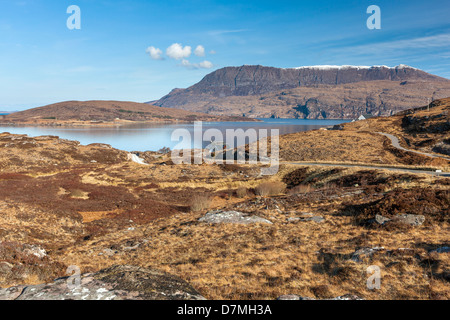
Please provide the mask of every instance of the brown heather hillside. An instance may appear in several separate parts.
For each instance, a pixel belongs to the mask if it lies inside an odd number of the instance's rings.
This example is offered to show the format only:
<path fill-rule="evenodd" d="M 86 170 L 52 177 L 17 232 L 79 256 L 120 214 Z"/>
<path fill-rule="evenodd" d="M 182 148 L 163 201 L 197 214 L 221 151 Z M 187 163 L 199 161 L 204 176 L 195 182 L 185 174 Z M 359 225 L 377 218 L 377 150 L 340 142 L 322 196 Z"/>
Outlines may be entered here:
<path fill-rule="evenodd" d="M 126 153 L 103 145 L 81 146 L 77 143 L 52 137 L 30 138 L 16 135 L 0 134 L 0 287 L 44 283 L 65 275 L 67 266 L 78 265 L 82 273 L 96 271 L 115 265 L 130 265 L 158 269 L 180 277 L 209 299 L 274 299 L 283 294 L 295 294 L 320 299 L 352 294 L 367 299 L 450 299 L 450 255 L 432 251 L 449 246 L 449 179 L 422 174 L 410 174 L 353 168 L 282 165 L 277 175 L 261 177 L 259 167 L 244 165 L 173 165 L 167 155 L 145 152 L 146 166 L 127 161 Z M 233 210 L 265 219 L 271 223 L 236 224 L 232 223 L 212 224 L 198 220 L 212 209 Z M 424 215 L 425 221 L 422 225 L 414 226 L 393 223 L 382 225 L 372 222 L 377 213 L 391 219 L 405 213 Z M 380 266 L 382 278 L 380 290 L 369 290 L 366 285 L 367 268 L 372 265 Z M 36 246 L 46 250 L 47 256 L 41 257 L 31 253 Z M 197 202 L 207 197 L 209 201 L 199 206 Z"/>
<path fill-rule="evenodd" d="M 375 164 L 380 165 L 410 165 L 449 168 L 450 161 L 440 158 L 433 158 L 428 156 L 396 149 L 388 138 L 377 132 L 382 132 L 391 134 L 398 138 L 401 146 L 406 149 L 433 154 L 437 156 L 449 158 L 450 140 L 450 98 L 433 101 L 429 111 L 427 106 L 416 109 L 411 109 L 390 117 L 376 117 L 365 120 L 346 123 L 340 126 L 342 130 L 316 130 L 280 136 L 280 155 L 282 160 L 289 161 L 308 161 Z"/>
<path fill-rule="evenodd" d="M 450 241 L 450 179 L 419 171 L 403 172 L 378 168 L 344 167 L 339 165 L 295 164 L 298 160 L 333 162 L 359 162 L 413 168 L 422 166 L 448 169 L 448 161 L 396 150 L 387 138 L 375 133 L 382 130 L 409 139 L 411 148 L 428 151 L 432 144 L 447 141 L 449 99 L 433 102 L 430 110 L 411 110 L 395 117 L 379 118 L 345 124 L 343 130 L 319 130 L 280 137 L 281 156 L 292 163 L 283 162 L 274 176 L 261 176 L 260 165 L 174 165 L 169 155 L 150 152 L 139 153 L 149 165 L 132 163 L 127 153 L 102 144 L 85 145 L 51 136 L 33 138 L 5 133 L 0 134 L 0 288 L 43 283 L 66 275 L 66 267 L 73 265 L 80 267 L 82 273 L 98 271 L 116 265 L 130 265 L 161 270 L 182 278 L 208 299 L 274 299 L 286 293 L 323 300 L 349 294 L 366 299 L 421 299 L 450 300 Z M 379 266 L 381 273 L 381 288 L 374 291 L 367 288 L 368 266 Z M 204 219 L 209 216 L 222 217 L 214 211 L 243 215 L 248 224 L 225 221 L 214 223 Z M 46 256 L 34 255 L 41 251 L 45 248 Z M 431 145 L 422 144 L 431 138 Z"/>
<path fill-rule="evenodd" d="M 361 121 L 345 124 L 344 129 L 349 130 L 379 132 L 385 132 L 397 136 L 402 147 L 428 153 L 432 153 L 450 156 L 450 98 L 445 98 L 434 101 L 429 106 L 423 106 L 419 108 L 405 110 L 391 117 L 383 117 L 371 118 L 365 121 Z"/>
<path fill-rule="evenodd" d="M 135 121 L 162 122 L 187 121 L 239 121 L 243 119 L 239 117 L 233 117 L 208 115 L 196 112 L 163 108 L 143 103 L 114 101 L 67 101 L 31 109 L 14 113 L 6 116 L 2 122 L 37 124 L 91 124 L 100 122 L 107 123 L 117 123 Z"/>

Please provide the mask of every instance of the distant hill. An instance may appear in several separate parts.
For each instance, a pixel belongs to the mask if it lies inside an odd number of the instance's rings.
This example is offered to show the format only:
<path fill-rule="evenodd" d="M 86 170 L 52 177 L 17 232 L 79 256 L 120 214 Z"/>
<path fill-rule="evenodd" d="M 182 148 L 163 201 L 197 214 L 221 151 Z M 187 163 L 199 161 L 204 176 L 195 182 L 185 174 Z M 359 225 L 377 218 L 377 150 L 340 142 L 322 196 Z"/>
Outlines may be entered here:
<path fill-rule="evenodd" d="M 213 121 L 217 120 L 228 121 L 238 121 L 243 119 L 238 117 L 222 117 L 214 115 L 210 115 L 194 112 L 160 107 L 142 103 L 117 101 L 66 101 L 10 114 L 4 117 L 6 121 L 17 122 L 50 122 L 54 123 L 71 121 L 90 122 L 131 121 L 148 121 L 152 122 L 165 121 L 193 121 L 197 120 L 206 121 Z"/>
<path fill-rule="evenodd" d="M 167 95 L 151 103 L 159 106 L 201 112 L 218 115 L 230 115 L 252 117 L 276 117 L 317 119 L 330 118 L 357 118 L 360 114 L 389 115 L 408 108 L 422 106 L 430 99 L 436 99 L 450 96 L 450 80 L 433 75 L 418 69 L 403 65 L 391 68 L 384 66 L 317 66 L 286 69 L 260 66 L 247 66 L 221 68 L 209 74 L 196 84 L 186 89 L 174 89 Z"/>

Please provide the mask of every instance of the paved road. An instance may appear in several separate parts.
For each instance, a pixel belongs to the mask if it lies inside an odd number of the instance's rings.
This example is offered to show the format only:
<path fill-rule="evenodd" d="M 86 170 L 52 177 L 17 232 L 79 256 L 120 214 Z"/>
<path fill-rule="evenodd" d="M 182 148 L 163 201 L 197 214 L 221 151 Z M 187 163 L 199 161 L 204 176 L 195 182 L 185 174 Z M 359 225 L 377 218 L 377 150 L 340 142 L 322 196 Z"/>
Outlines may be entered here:
<path fill-rule="evenodd" d="M 387 133 L 379 132 L 375 132 L 382 135 L 383 135 L 387 137 L 391 140 L 393 146 L 398 149 L 405 151 L 427 156 L 435 158 L 441 158 L 450 161 L 450 158 L 449 158 L 445 156 L 438 155 L 426 153 L 414 150 L 404 148 L 400 145 L 399 140 L 396 136 Z"/>
<path fill-rule="evenodd" d="M 418 173 L 434 175 L 435 176 L 450 177 L 450 172 L 445 172 L 427 171 L 423 170 L 402 168 L 383 166 L 358 165 L 346 164 L 326 163 L 304 162 L 282 162 L 285 164 L 297 165 L 318 166 L 336 166 L 349 168 L 356 167 L 378 170 L 382 169 L 392 171 L 396 171 L 410 173 Z M 414 150 L 407 149 L 401 146 L 397 137 L 393 135 L 387 133 L 379 132 L 375 133 L 388 137 L 391 141 L 393 146 L 398 149 L 408 152 L 412 152 L 418 154 L 434 158 L 441 158 L 450 161 L 450 158 L 444 156 L 426 153 Z"/>
<path fill-rule="evenodd" d="M 337 167 L 354 168 L 358 167 L 361 168 L 377 170 L 385 170 L 403 172 L 407 173 L 426 174 L 445 177 L 450 177 L 450 172 L 441 172 L 429 171 L 414 169 L 401 168 L 384 166 L 376 166 L 353 164 L 326 163 L 304 162 L 280 162 L 280 164 L 300 165 L 305 166 L 320 166 Z"/>

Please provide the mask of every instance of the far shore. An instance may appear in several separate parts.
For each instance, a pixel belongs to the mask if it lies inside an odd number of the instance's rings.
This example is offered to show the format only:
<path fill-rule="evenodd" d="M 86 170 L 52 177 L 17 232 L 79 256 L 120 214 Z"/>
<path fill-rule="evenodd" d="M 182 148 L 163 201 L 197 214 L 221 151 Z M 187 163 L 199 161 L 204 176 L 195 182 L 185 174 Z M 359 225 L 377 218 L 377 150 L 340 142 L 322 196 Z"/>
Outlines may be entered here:
<path fill-rule="evenodd" d="M 20 121 L 0 122 L 0 126 L 11 126 L 18 127 L 22 126 L 51 127 L 112 127 L 128 125 L 133 124 L 163 124 L 186 123 L 186 124 L 193 123 L 196 121 L 211 122 L 262 122 L 262 120 L 250 118 L 244 120 L 240 118 L 227 120 L 221 119 L 217 119 L 199 120 L 166 120 L 144 121 L 119 120 L 109 121 L 48 121 L 44 120 L 36 121 Z"/>

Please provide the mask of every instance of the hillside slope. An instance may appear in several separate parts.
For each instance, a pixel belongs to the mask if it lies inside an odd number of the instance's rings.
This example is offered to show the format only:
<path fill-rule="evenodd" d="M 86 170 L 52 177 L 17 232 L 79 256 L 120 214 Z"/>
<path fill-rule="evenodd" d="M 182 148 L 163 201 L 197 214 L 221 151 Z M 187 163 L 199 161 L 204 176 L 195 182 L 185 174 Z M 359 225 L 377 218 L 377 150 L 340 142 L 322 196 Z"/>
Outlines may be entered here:
<path fill-rule="evenodd" d="M 67 267 L 77 265 L 82 273 L 94 273 L 109 268 L 108 279 L 122 279 L 126 285 L 120 288 L 133 290 L 133 300 L 142 286 L 131 286 L 127 280 L 146 282 L 143 278 L 127 272 L 129 265 L 144 269 L 157 269 L 182 278 L 207 299 L 234 300 L 272 300 L 284 294 L 294 294 L 317 299 L 329 299 L 349 293 L 367 299 L 450 299 L 450 256 L 445 250 L 448 245 L 450 179 L 423 174 L 370 169 L 281 164 L 279 172 L 273 176 L 261 176 L 259 166 L 236 165 L 174 165 L 169 154 L 147 153 L 147 167 L 128 160 L 127 153 L 101 144 L 84 146 L 76 142 L 49 136 L 35 138 L 4 133 L 0 136 L 0 288 L 22 285 L 14 290 L 0 289 L 0 299 L 5 292 L 25 298 L 22 291 L 67 275 Z M 367 268 L 372 265 L 380 266 L 385 284 L 378 290 L 367 289 Z M 226 217 L 237 213 L 251 221 L 259 218 L 260 222 L 243 224 L 227 221 L 211 223 L 203 219 L 212 215 Z M 356 137 L 348 147 L 359 147 L 370 140 L 351 132 Z M 412 225 L 400 219 L 404 216 L 422 218 L 419 225 Z M 322 151 L 338 158 L 341 153 L 332 153 L 341 141 L 336 140 L 331 149 Z M 266 186 L 279 187 L 262 197 Z M 348 134 L 348 131 L 320 131 L 315 132 Z M 372 150 L 362 147 L 362 151 L 370 157 Z M 180 290 L 170 282 L 171 290 Z"/>
<path fill-rule="evenodd" d="M 430 105 L 430 110 L 426 107 L 411 109 L 390 117 L 376 117 L 365 120 L 347 123 L 337 126 L 337 130 L 316 130 L 280 136 L 280 157 L 286 161 L 338 162 L 386 165 L 384 164 L 397 165 L 432 166 L 449 168 L 450 162 L 442 158 L 450 154 L 450 98 L 433 101 Z M 432 154 L 442 157 L 435 158 L 395 148 L 387 137 L 379 133 L 388 133 L 399 139 L 400 146 L 408 150 Z"/>
<path fill-rule="evenodd" d="M 435 76 L 411 67 L 401 65 L 393 68 L 385 67 L 320 66 L 286 69 L 258 66 L 226 67 L 207 75 L 198 83 L 186 89 L 176 89 L 152 104 L 164 107 L 176 108 L 218 115 L 226 114 L 253 118 L 268 117 L 321 119 L 326 118 L 357 118 L 360 114 L 370 113 L 377 115 L 390 115 L 405 109 L 424 105 L 429 98 L 436 99 L 450 96 L 450 80 Z"/>

